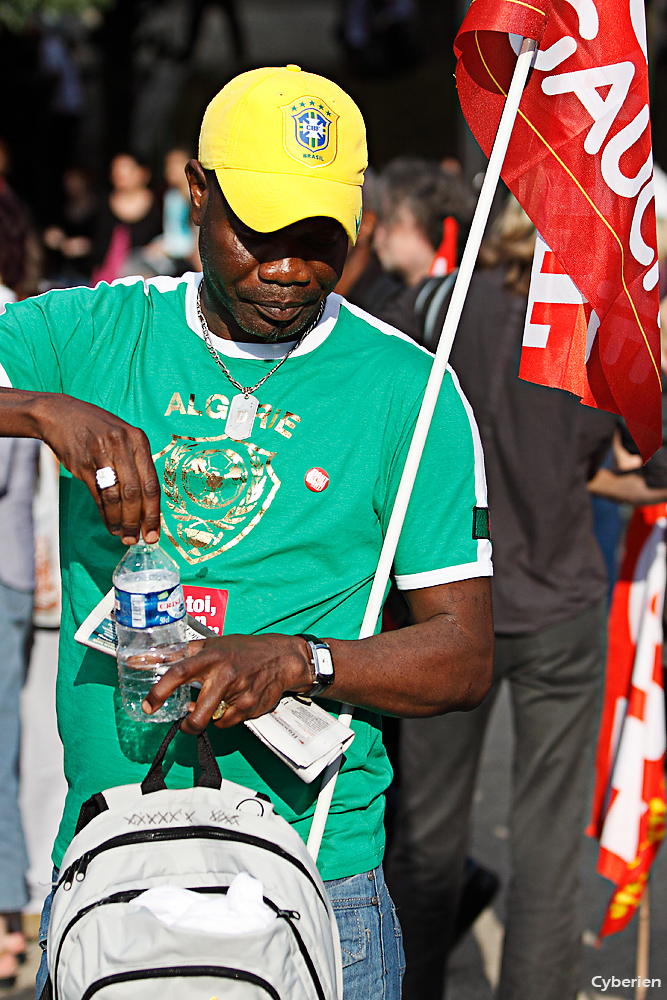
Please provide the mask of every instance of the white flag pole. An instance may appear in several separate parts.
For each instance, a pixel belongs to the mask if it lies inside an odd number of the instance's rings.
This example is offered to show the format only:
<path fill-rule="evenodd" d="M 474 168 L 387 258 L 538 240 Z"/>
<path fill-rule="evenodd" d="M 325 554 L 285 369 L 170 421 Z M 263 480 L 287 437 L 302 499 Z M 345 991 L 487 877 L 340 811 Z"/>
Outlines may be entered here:
<path fill-rule="evenodd" d="M 522 43 L 463 255 L 417 421 L 399 486 L 358 638 L 363 639 L 373 635 L 383 603 L 386 586 L 427 436 L 437 401 L 493 200 L 523 91 L 537 44 L 534 40 L 525 38 Z M 311 856 L 317 858 L 342 759 L 340 756 L 325 769 L 307 845 Z M 338 721 L 349 727 L 353 713 L 353 706 L 343 705 Z"/>

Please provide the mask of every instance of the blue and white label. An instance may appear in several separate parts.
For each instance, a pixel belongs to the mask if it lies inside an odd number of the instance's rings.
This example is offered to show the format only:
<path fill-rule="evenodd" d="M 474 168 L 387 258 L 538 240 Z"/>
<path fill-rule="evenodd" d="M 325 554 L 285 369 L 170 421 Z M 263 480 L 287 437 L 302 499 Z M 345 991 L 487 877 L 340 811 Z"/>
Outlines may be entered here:
<path fill-rule="evenodd" d="M 170 589 L 158 592 L 144 593 L 131 593 L 115 588 L 115 617 L 117 622 L 123 626 L 142 629 L 170 624 L 185 617 L 185 606 L 182 588 L 180 583 Z"/>

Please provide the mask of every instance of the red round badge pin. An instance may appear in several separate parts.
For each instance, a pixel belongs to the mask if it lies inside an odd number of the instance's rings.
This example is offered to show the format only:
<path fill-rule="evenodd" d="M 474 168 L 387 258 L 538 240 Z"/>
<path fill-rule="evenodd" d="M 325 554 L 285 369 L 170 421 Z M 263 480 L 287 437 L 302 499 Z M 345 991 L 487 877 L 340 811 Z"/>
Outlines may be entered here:
<path fill-rule="evenodd" d="M 316 467 L 309 470 L 305 476 L 305 484 L 312 492 L 321 492 L 326 489 L 329 484 L 330 479 L 325 470 Z"/>

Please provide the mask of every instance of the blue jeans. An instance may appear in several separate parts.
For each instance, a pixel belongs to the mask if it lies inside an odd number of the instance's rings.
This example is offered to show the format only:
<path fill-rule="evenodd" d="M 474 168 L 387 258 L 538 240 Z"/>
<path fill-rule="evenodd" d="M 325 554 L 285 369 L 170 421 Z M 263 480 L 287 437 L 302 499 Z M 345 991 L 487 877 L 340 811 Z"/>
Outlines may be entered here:
<path fill-rule="evenodd" d="M 372 871 L 343 879 L 327 881 L 325 885 L 337 919 L 342 951 L 344 1000 L 400 1000 L 402 979 L 405 968 L 401 932 L 394 906 L 385 884 L 382 866 Z M 46 943 L 53 891 L 45 901 L 40 924 L 39 942 L 43 952 L 36 980 L 36 996 L 39 1000 L 47 978 Z M 58 871 L 54 868 L 53 883 L 57 883 Z"/>
<path fill-rule="evenodd" d="M 18 803 L 19 710 L 19 699 L 25 676 L 27 643 L 32 625 L 33 594 L 9 587 L 0 582 L 0 913 L 20 910 L 28 901 L 25 878 L 28 862 Z"/>
<path fill-rule="evenodd" d="M 47 940 L 53 896 L 59 876 L 59 869 L 54 867 L 52 874 L 52 890 L 46 898 L 43 907 L 40 920 L 40 924 L 38 936 L 38 941 L 42 952 L 40 960 L 40 964 L 36 976 L 36 1000 L 39 1000 L 48 976 L 47 955 Z"/>
<path fill-rule="evenodd" d="M 394 906 L 385 884 L 382 865 L 374 870 L 347 878 L 324 882 L 337 919 L 342 952 L 344 1000 L 400 1000 L 402 979 L 405 967 L 401 931 Z"/>

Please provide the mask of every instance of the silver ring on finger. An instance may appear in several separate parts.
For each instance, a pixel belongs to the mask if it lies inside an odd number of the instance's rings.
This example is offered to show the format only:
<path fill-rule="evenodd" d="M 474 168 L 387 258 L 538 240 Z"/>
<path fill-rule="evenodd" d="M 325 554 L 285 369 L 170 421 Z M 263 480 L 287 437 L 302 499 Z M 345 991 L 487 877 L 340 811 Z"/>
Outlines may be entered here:
<path fill-rule="evenodd" d="M 95 474 L 96 481 L 99 489 L 103 490 L 113 486 L 117 483 L 117 476 L 115 471 L 110 465 L 97 470 Z"/>

